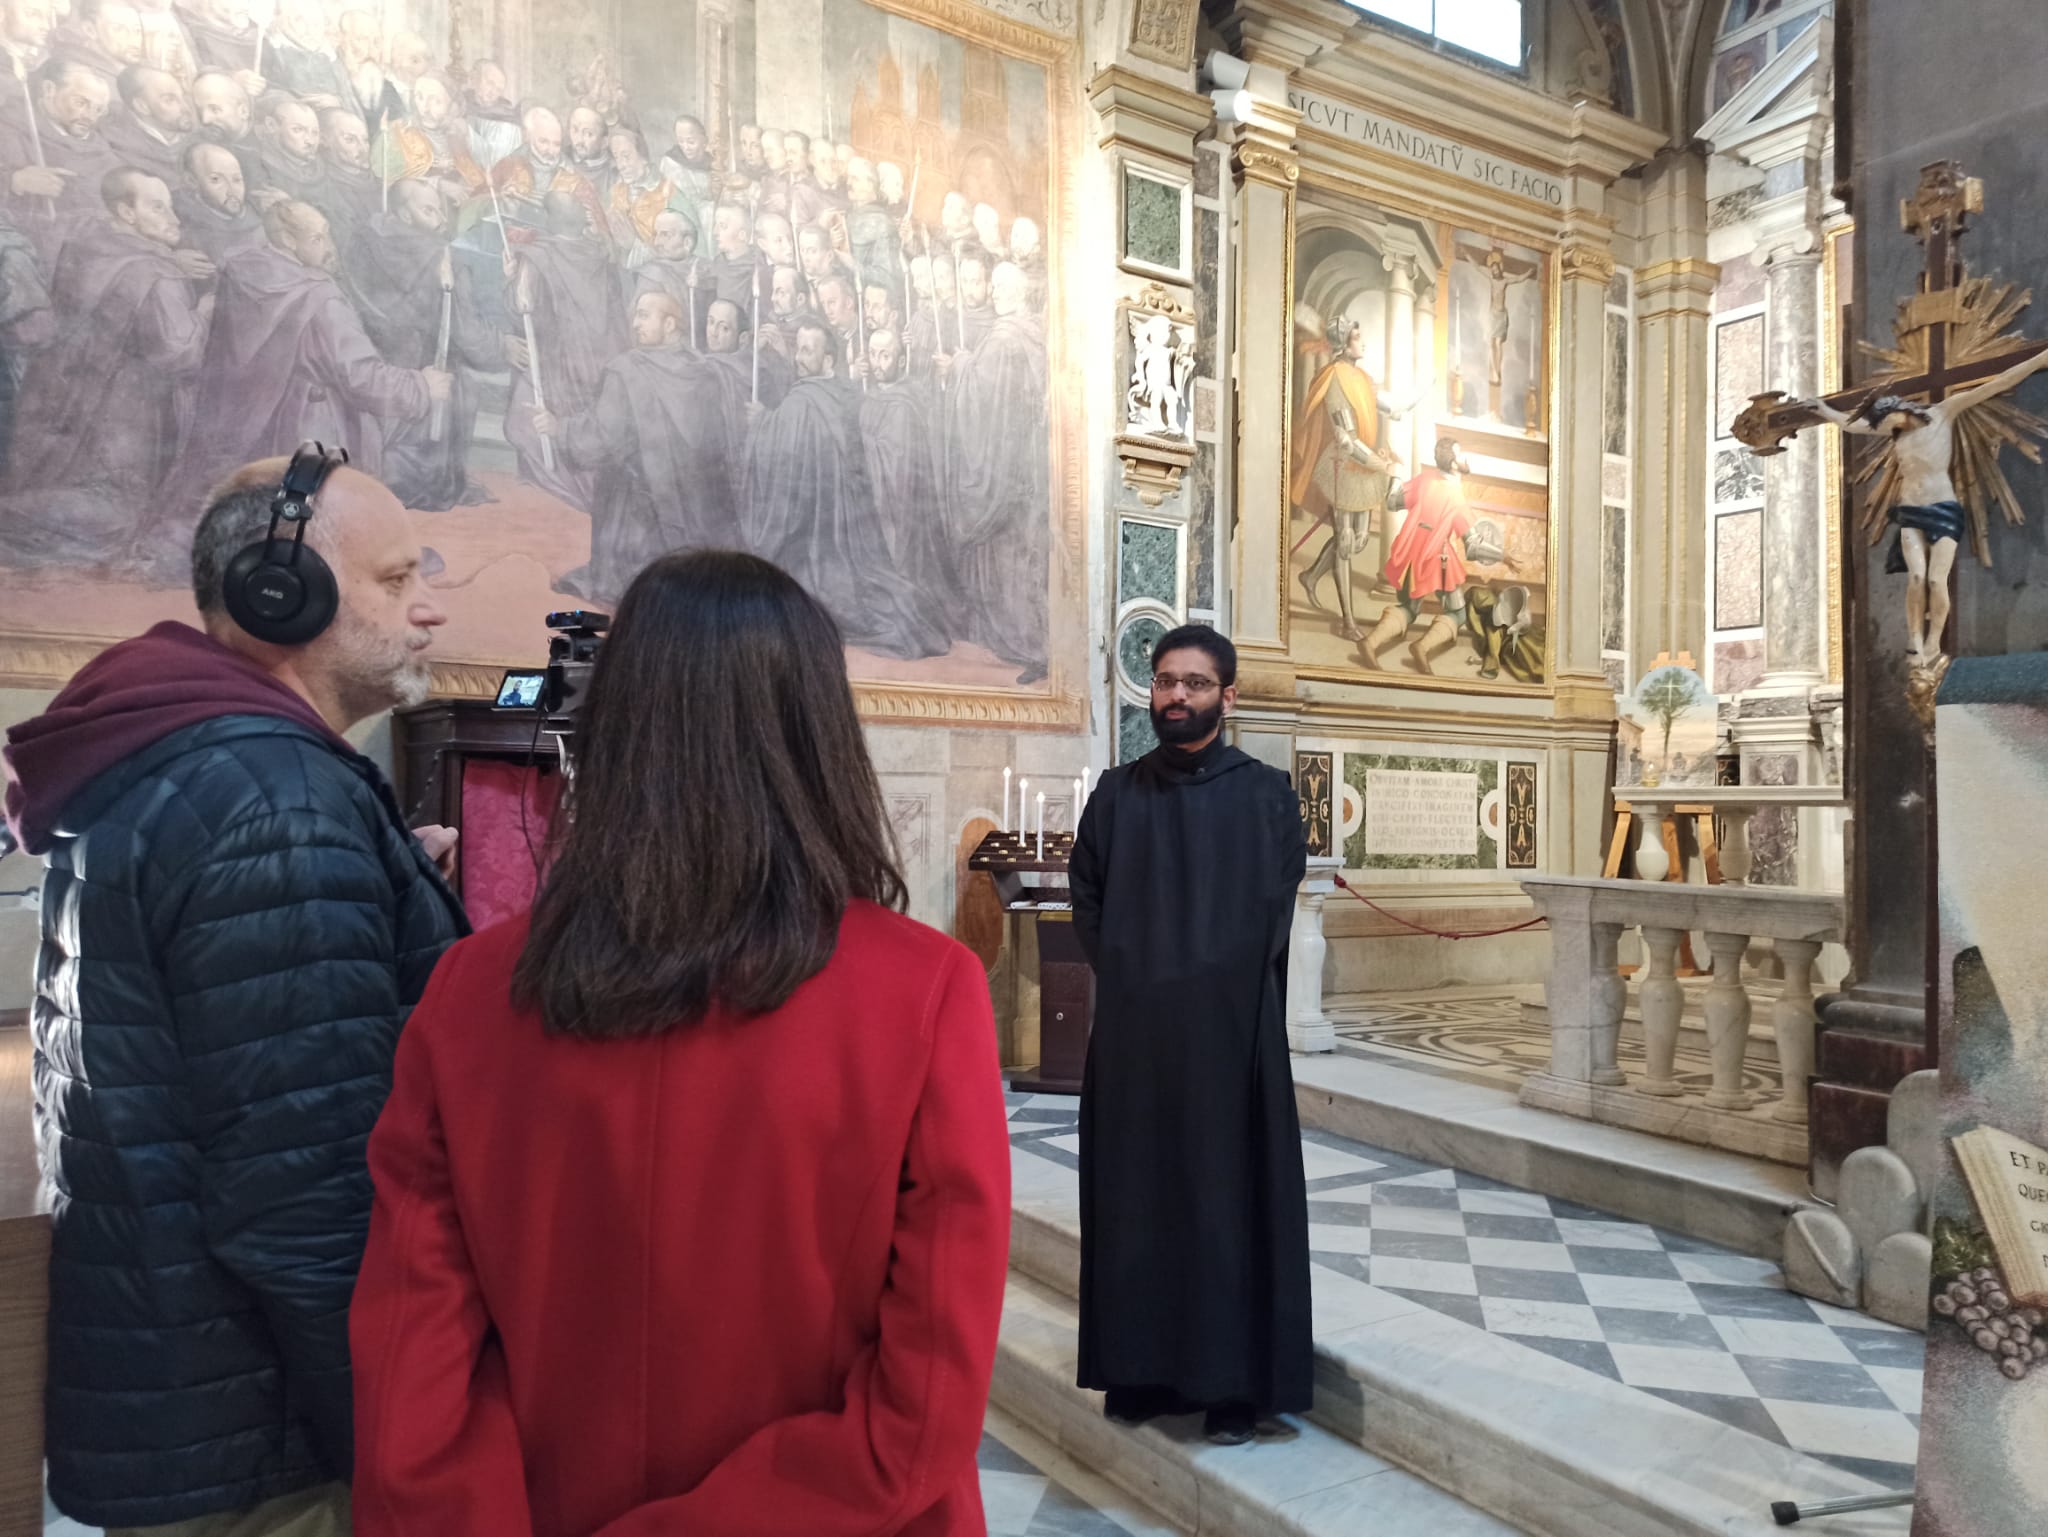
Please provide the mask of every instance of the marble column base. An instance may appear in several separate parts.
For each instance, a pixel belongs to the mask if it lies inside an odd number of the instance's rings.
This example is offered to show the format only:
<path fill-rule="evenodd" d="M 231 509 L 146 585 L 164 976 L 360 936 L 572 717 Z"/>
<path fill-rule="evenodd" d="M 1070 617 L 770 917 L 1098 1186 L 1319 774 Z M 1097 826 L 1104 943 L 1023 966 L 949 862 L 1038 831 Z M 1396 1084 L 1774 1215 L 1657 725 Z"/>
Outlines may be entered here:
<path fill-rule="evenodd" d="M 1319 1021 L 1290 1022 L 1286 1027 L 1290 1052 L 1296 1054 L 1313 1054 L 1334 1052 L 1336 1048 L 1336 1034 L 1333 1022 L 1326 1018 Z"/>

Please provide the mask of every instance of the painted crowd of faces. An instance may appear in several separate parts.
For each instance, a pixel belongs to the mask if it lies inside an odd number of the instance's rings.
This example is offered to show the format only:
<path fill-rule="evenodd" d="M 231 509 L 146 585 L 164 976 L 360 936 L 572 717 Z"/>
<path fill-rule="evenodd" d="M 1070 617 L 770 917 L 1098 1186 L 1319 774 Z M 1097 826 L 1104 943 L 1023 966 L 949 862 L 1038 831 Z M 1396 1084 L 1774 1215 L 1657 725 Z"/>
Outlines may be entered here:
<path fill-rule="evenodd" d="M 475 508 L 537 515 L 546 529 L 528 540 L 556 595 L 614 602 L 623 573 L 582 562 L 580 517 L 601 515 L 598 476 L 550 473 L 531 427 L 535 373 L 554 419 L 599 409 L 598 375 L 626 351 L 679 348 L 745 375 L 744 401 L 726 441 L 747 543 L 747 467 L 754 439 L 798 380 L 830 376 L 844 386 L 835 478 L 855 503 L 807 508 L 820 521 L 880 522 L 862 435 L 863 403 L 885 387 L 915 392 L 928 437 L 907 480 L 933 502 L 841 543 L 882 564 L 934 572 L 947 591 L 922 605 L 935 622 L 906 659 L 978 658 L 988 672 L 1042 674 L 1048 639 L 991 647 L 971 616 L 973 550 L 948 546 L 949 500 L 967 483 L 1005 518 L 1050 524 L 1048 185 L 1045 71 L 853 0 L 832 0 L 818 49 L 828 117 L 801 127 L 748 120 L 757 60 L 708 91 L 689 58 L 649 63 L 647 50 L 597 49 L 568 71 L 540 60 L 460 59 L 363 9 L 289 0 L 259 23 L 235 0 L 145 4 L 13 0 L 0 13 L 21 88 L 0 106 L 0 342 L 5 354 L 0 564 L 26 574 L 78 571 L 166 592 L 180 586 L 188 514 L 112 520 L 89 541 L 65 534 L 28 504 L 51 494 L 131 493 L 191 481 L 208 426 L 192 417 L 228 352 L 216 332 L 250 297 L 231 271 L 247 245 L 332 277 L 363 323 L 332 322 L 346 348 L 368 339 L 385 369 L 456 381 L 419 486 L 399 484 L 427 397 L 390 381 L 368 388 L 351 360 L 307 356 L 308 419 L 277 424 L 269 452 L 336 431 L 333 403 L 385 452 L 350 444 L 364 463 L 386 463 L 409 506 L 451 513 L 429 563 L 477 566 Z M 153 390 L 111 379 L 111 398 L 147 401 L 150 442 L 116 420 L 80 423 L 109 449 L 69 461 L 95 467 L 52 485 L 53 454 L 16 436 L 37 429 L 31 399 L 60 364 L 157 375 Z M 1006 462 L 961 434 L 949 393 L 994 330 L 1022 362 L 1006 398 L 1045 462 L 1031 465 L 1035 510 L 977 485 Z M 106 306 L 107 233 L 152 247 L 180 276 L 125 319 Z M 413 300 L 430 334 L 440 287 L 451 290 L 455 341 L 376 333 Z M 446 247 L 442 270 L 400 271 L 380 255 L 380 237 Z M 893 543 L 915 522 L 941 531 L 923 563 L 898 558 Z M 1040 584 L 1051 566 L 1045 529 L 1000 528 L 1042 552 Z M 591 260 L 547 263 L 533 253 L 561 244 L 586 246 Z M 759 36 L 762 59 L 794 42 Z M 547 283 L 585 285 L 544 302 Z"/>

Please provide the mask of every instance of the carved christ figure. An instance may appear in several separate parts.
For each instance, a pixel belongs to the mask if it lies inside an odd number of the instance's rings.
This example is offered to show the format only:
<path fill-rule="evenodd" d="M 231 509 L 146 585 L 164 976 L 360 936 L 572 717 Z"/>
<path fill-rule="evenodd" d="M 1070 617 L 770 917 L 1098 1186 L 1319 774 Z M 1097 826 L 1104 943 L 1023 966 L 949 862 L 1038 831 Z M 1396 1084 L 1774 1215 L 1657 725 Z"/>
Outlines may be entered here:
<path fill-rule="evenodd" d="M 1968 410 L 2011 390 L 2029 376 L 2048 367 L 2048 347 L 2004 372 L 1929 406 L 1892 395 L 1877 395 L 1851 415 L 1820 399 L 1799 403 L 1847 433 L 1883 438 L 1897 462 L 1900 499 L 1887 515 L 1897 526 L 1886 570 L 1908 575 L 1906 605 L 1910 654 L 1916 662 L 1926 663 L 1938 653 L 1950 610 L 1949 579 L 1966 516 L 1951 475 L 1958 419 Z"/>
<path fill-rule="evenodd" d="M 1509 265 L 1502 250 L 1495 248 L 1488 252 L 1485 265 L 1490 285 L 1489 383 L 1497 388 L 1503 384 L 1505 352 L 1510 328 L 1508 297 L 1512 287 L 1532 280 L 1535 275 L 1522 264 Z"/>

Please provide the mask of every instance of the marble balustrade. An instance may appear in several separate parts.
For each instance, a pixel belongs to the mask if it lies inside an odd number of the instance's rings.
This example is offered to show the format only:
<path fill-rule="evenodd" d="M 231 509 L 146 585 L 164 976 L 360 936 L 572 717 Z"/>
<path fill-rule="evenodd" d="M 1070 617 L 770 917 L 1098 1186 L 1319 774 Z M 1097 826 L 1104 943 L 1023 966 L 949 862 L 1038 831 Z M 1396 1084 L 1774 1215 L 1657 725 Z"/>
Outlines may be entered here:
<path fill-rule="evenodd" d="M 1781 1076 L 1780 1094 L 1765 1119 L 1790 1127 L 1805 1125 L 1807 1092 L 1814 1059 L 1813 966 L 1823 944 L 1840 936 L 1843 898 L 1833 893 L 1727 884 L 1711 886 L 1662 881 L 1536 876 L 1523 879 L 1523 888 L 1549 923 L 1554 951 L 1546 991 L 1552 1043 L 1549 1089 L 1575 1088 L 1590 1102 L 1590 1091 L 1605 1088 L 1666 1101 L 1688 1097 L 1673 1070 L 1685 999 L 1675 971 L 1682 936 L 1703 932 L 1713 972 L 1703 1005 L 1713 1082 L 1701 1098 L 1705 1109 L 1742 1115 L 1757 1108 L 1743 1076 L 1754 1010 L 1741 968 L 1752 941 L 1769 940 L 1783 965 L 1784 979 L 1770 1010 Z M 1632 1082 L 1616 1063 L 1627 988 L 1617 966 L 1620 937 L 1628 929 L 1640 929 L 1647 963 L 1638 974 L 1646 1063 L 1645 1075 Z M 1687 1133 L 1686 1138 L 1736 1146 L 1718 1136 Z M 1596 1108 L 1585 1111 L 1597 1119 L 1611 1119 Z"/>
<path fill-rule="evenodd" d="M 1841 785 L 1666 786 L 1616 785 L 1611 790 L 1616 800 L 1627 802 L 1637 817 L 1638 840 L 1635 856 L 1636 874 L 1642 882 L 1664 882 L 1673 873 L 1662 835 L 1662 818 L 1678 806 L 1710 806 L 1720 827 L 1718 861 L 1723 885 L 1745 886 L 1753 865 L 1748 839 L 1748 824 L 1755 812 L 1770 807 L 1840 807 L 1845 804 Z"/>

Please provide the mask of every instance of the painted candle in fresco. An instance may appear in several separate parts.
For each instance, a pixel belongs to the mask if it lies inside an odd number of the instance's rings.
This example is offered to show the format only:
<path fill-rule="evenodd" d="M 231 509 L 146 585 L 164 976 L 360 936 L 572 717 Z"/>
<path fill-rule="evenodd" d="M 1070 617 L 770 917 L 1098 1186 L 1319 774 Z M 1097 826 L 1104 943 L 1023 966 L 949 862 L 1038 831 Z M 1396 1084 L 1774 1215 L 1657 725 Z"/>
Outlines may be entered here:
<path fill-rule="evenodd" d="M 1325 206 L 1305 192 L 1297 210 L 1289 548 L 1290 648 L 1298 666 L 1344 677 L 1376 672 L 1398 679 L 1500 687 L 1540 687 L 1547 681 L 1549 257 L 1534 249 L 1350 201 Z"/>
<path fill-rule="evenodd" d="M 405 0 L 384 32 L 357 27 L 364 13 L 291 6 L 263 36 L 245 22 L 194 23 L 165 51 L 163 84 L 127 108 L 88 62 L 63 69 L 75 92 L 113 105 L 79 133 L 62 197 L 15 196 L 0 208 L 9 385 L 0 419 L 0 571 L 14 636 L 107 640 L 186 613 L 189 536 L 208 485 L 240 463 L 315 439 L 342 444 L 416 513 L 431 583 L 451 617 L 437 654 L 454 663 L 528 658 L 548 609 L 610 606 L 646 562 L 677 549 L 740 546 L 782 563 L 826 603 L 844 630 L 856 679 L 1046 696 L 1080 626 L 1052 548 L 1062 518 L 1058 251 L 1068 223 L 1057 195 L 1070 72 L 1065 43 L 942 1 L 813 0 L 802 23 L 782 0 L 631 0 L 601 11 L 514 1 L 451 34 L 443 7 Z M 0 112 L 0 160 L 26 165 L 23 125 Z"/>

